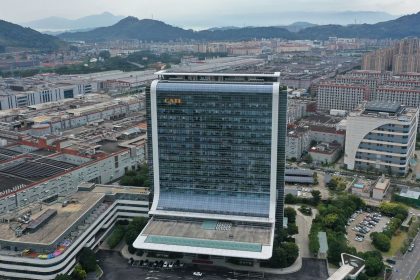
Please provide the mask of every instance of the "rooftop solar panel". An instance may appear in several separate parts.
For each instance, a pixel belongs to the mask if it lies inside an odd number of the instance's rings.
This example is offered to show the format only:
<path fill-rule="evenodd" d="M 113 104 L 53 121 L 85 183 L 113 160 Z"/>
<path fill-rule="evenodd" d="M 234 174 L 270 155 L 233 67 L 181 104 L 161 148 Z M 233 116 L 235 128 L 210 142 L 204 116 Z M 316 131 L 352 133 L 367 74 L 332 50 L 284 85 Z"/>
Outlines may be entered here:
<path fill-rule="evenodd" d="M 74 167 L 76 167 L 76 165 L 69 163 L 52 159 L 47 158 L 43 158 L 35 161 L 37 162 L 49 165 L 60 168 L 65 169 L 70 169 Z"/>
<path fill-rule="evenodd" d="M 36 180 L 46 178 L 63 172 L 63 169 L 49 165 L 44 164 L 35 162 L 24 162 L 24 163 L 11 167 L 1 170 L 2 173 L 9 174 L 26 179 L 32 180 Z"/>
<path fill-rule="evenodd" d="M 312 177 L 308 177 L 290 176 L 285 176 L 285 182 L 290 183 L 297 183 L 308 184 L 312 184 L 314 183 L 314 179 Z"/>
<path fill-rule="evenodd" d="M 4 148 L 0 148 L 0 154 L 8 156 L 16 156 L 21 154 L 21 153 L 16 151 Z"/>
<path fill-rule="evenodd" d="M 303 176 L 312 177 L 314 173 L 314 171 L 305 169 L 286 169 L 285 171 L 285 175 L 298 176 Z"/>

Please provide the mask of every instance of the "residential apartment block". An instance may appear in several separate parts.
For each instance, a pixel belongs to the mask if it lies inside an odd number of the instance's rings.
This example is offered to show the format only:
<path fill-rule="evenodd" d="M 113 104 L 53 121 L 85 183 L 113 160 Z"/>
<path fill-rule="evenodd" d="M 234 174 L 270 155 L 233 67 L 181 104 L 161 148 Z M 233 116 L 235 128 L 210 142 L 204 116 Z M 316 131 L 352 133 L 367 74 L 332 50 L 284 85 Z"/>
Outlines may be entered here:
<path fill-rule="evenodd" d="M 365 85 L 351 84 L 342 84 L 331 82 L 323 82 L 318 85 L 317 100 L 317 111 L 323 111 L 328 112 L 333 109 L 343 110 L 350 111 L 355 109 L 361 102 L 365 100 L 369 100 L 370 93 L 371 91 L 369 87 Z"/>

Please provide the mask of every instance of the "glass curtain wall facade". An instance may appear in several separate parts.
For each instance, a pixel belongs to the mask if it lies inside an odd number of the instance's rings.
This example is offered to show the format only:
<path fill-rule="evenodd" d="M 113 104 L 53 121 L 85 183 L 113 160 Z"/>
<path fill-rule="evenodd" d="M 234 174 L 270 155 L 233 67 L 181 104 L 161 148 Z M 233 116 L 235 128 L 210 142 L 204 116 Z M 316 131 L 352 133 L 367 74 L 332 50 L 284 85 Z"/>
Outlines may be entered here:
<path fill-rule="evenodd" d="M 157 167 L 153 163 L 158 160 L 158 178 L 152 172 L 152 177 L 159 180 L 158 185 L 154 181 L 156 210 L 256 217 L 269 218 L 271 198 L 275 197 L 277 205 L 276 222 L 281 224 L 283 215 L 284 175 L 287 96 L 280 90 L 279 99 L 273 98 L 274 87 L 279 87 L 278 83 L 252 83 L 172 81 L 158 81 L 153 90 L 156 96 L 152 97 L 149 89 L 147 93 L 149 165 Z M 275 153 L 277 168 L 273 177 L 272 162 L 273 153 Z M 276 187 L 273 195 L 272 182 L 274 177 Z M 273 137 L 273 126 L 278 134 Z M 273 147 L 273 139 L 277 141 L 277 146 Z M 154 140 L 153 128 L 158 137 Z M 273 112 L 273 108 L 277 108 L 278 112 Z M 272 102 L 278 102 L 275 107 Z"/>

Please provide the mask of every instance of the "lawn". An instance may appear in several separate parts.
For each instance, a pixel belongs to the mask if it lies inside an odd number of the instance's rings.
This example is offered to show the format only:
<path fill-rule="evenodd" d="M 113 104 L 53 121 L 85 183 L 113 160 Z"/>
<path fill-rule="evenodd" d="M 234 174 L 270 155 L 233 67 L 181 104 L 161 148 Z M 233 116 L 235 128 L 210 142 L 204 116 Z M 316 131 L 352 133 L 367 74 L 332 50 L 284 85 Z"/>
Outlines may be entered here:
<path fill-rule="evenodd" d="M 415 280 L 420 280 L 420 271 L 417 275 Z"/>
<path fill-rule="evenodd" d="M 404 231 L 400 231 L 397 235 L 393 236 L 391 240 L 391 247 L 389 251 L 383 254 L 386 256 L 392 256 L 396 255 L 403 245 L 405 240 L 407 239 L 407 233 Z"/>

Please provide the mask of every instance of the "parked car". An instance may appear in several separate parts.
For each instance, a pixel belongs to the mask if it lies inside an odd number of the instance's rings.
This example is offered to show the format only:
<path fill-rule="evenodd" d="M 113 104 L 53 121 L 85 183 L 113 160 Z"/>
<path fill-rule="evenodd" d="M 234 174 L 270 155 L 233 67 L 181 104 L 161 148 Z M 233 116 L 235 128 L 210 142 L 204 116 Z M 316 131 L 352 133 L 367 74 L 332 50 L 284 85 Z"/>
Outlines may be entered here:
<path fill-rule="evenodd" d="M 388 258 L 387 260 L 386 258 L 386 262 L 390 264 L 396 264 L 396 260 Z"/>
<path fill-rule="evenodd" d="M 168 263 L 166 260 L 163 265 L 163 268 L 167 268 L 168 267 Z"/>
<path fill-rule="evenodd" d="M 204 275 L 200 272 L 193 272 L 193 276 L 195 276 L 200 277 Z"/>
<path fill-rule="evenodd" d="M 411 243 L 408 249 L 409 252 L 413 251 L 413 250 L 415 246 L 415 244 L 413 243 Z"/>

